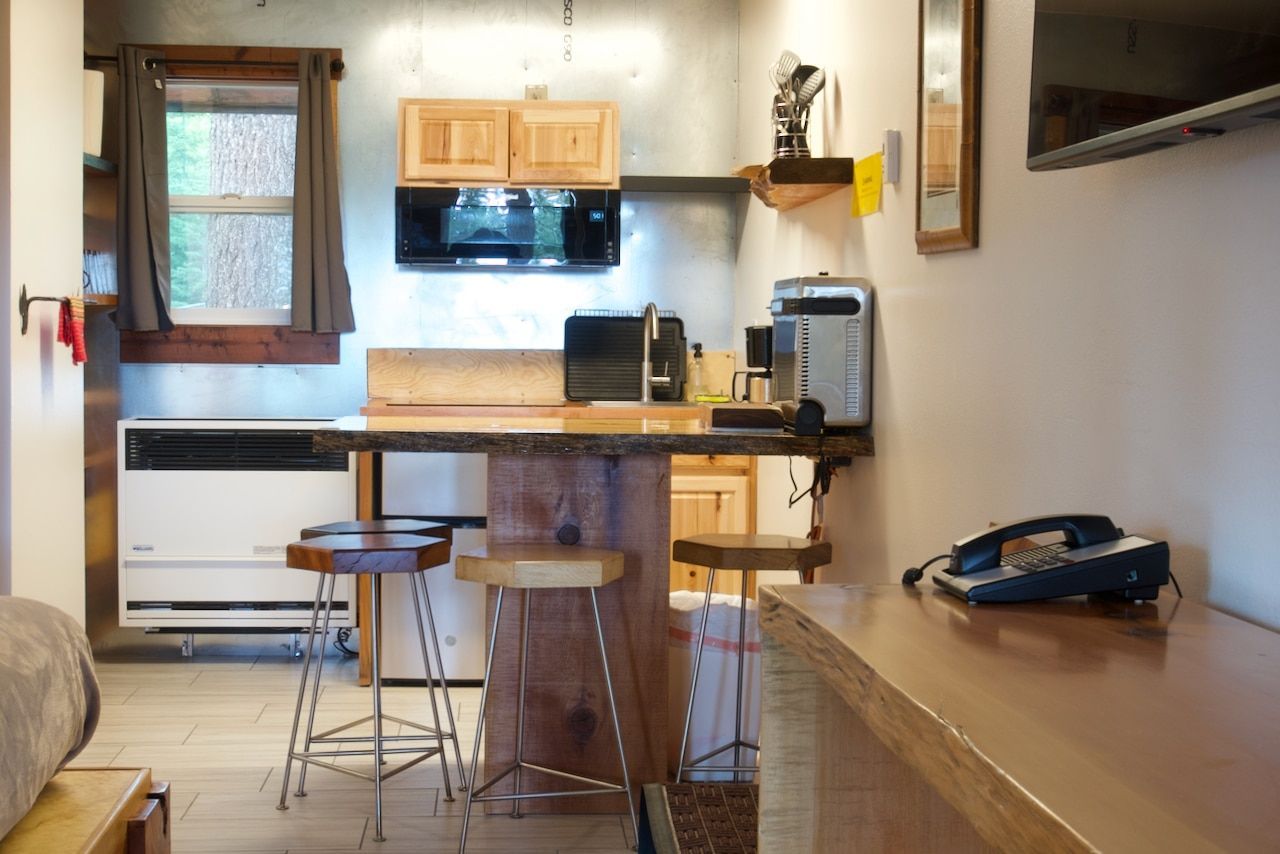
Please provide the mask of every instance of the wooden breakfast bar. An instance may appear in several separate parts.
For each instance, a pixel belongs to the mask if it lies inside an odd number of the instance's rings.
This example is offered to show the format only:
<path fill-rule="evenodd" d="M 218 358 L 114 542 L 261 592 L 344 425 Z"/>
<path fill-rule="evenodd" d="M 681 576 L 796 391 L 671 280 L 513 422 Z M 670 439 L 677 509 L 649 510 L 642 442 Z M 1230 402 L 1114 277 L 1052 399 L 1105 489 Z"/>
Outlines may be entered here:
<path fill-rule="evenodd" d="M 315 433 L 316 449 L 364 452 L 479 452 L 488 454 L 488 543 L 550 543 L 575 538 L 582 546 L 619 550 L 625 554 L 624 578 L 598 591 L 622 733 L 633 782 L 640 783 L 666 780 L 667 646 L 671 454 L 736 454 L 847 457 L 871 455 L 872 439 L 865 435 L 802 437 L 785 433 L 747 434 L 710 432 L 698 418 L 528 417 L 501 415 L 387 416 L 346 417 Z M 532 599 L 528 698 L 524 739 L 526 759 L 586 774 L 613 774 L 616 755 L 592 633 L 590 609 L 578 593 L 547 590 Z M 489 773 L 509 763 L 515 741 L 518 626 L 503 616 L 485 726 L 485 762 Z M 527 801 L 530 810 L 625 812 L 625 800 L 621 797 Z M 526 778 L 524 789 L 538 790 L 539 779 Z"/>
<path fill-rule="evenodd" d="M 1112 851 L 1117 852 L 1280 851 L 1280 793 L 1280 635 L 1166 592 L 1156 602 L 1122 604 L 1080 597 L 1032 604 L 972 606 L 930 587 L 818 585 L 761 587 L 763 654 L 762 764 L 759 824 L 760 851 Z"/>

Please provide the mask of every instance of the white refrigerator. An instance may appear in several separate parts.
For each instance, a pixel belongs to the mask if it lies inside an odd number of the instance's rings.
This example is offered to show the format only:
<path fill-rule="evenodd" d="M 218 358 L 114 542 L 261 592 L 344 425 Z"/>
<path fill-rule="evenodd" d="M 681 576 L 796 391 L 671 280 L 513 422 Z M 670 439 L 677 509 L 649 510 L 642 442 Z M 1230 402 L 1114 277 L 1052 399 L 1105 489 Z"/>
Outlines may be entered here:
<path fill-rule="evenodd" d="M 456 453 L 389 453 L 383 455 L 382 492 L 382 515 L 391 517 L 404 516 L 445 521 L 454 525 L 452 555 L 485 545 L 487 455 Z M 485 652 L 485 585 L 456 581 L 453 562 L 427 570 L 426 579 L 446 677 L 449 682 L 483 680 Z M 405 576 L 389 575 L 382 578 L 382 639 L 380 668 L 383 679 L 425 680 L 409 581 Z M 435 677 L 436 664 L 433 657 L 432 668 Z"/>

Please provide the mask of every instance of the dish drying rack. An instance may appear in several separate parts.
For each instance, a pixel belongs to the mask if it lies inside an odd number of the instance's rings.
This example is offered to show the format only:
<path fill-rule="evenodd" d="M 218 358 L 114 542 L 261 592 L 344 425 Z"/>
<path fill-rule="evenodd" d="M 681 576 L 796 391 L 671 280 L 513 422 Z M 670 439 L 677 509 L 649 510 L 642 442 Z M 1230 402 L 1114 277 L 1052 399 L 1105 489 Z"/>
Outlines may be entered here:
<path fill-rule="evenodd" d="M 587 309 L 579 309 L 574 312 L 574 317 L 597 317 L 620 318 L 643 318 L 645 310 Z M 659 318 L 675 318 L 677 313 L 673 310 L 658 310 L 657 314 Z"/>

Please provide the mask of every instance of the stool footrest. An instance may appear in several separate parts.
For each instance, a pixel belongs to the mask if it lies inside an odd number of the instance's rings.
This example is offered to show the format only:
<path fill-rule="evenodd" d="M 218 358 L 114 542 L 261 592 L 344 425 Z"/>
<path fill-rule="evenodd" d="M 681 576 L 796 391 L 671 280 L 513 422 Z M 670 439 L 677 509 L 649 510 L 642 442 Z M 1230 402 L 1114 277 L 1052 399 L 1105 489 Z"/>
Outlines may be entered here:
<path fill-rule="evenodd" d="M 355 770 L 323 761 L 321 758 L 354 755 L 374 755 L 372 750 L 360 751 L 312 752 L 307 753 L 291 752 L 290 759 L 328 769 L 371 782 L 375 782 L 375 777 Z M 441 751 L 437 748 L 432 748 L 396 767 L 379 775 L 381 780 L 385 781 L 429 758 L 439 755 Z M 416 749 L 385 749 L 381 751 L 384 755 L 399 753 L 418 753 Z"/>
<path fill-rule="evenodd" d="M 686 770 L 736 770 L 725 766 L 712 766 L 702 769 L 695 767 L 707 760 L 736 747 L 741 747 L 753 750 L 758 753 L 760 749 L 758 745 L 745 741 L 735 740 L 692 759 L 683 765 Z M 751 766 L 749 770 L 758 770 L 755 766 Z"/>
<path fill-rule="evenodd" d="M 355 736 L 338 739 L 332 738 L 337 734 L 373 720 L 373 716 L 369 715 L 362 718 L 345 723 L 315 735 L 311 739 L 312 743 L 322 743 L 328 741 L 372 741 L 373 735 Z M 380 717 L 385 722 L 391 722 L 411 727 L 431 736 L 446 739 L 451 739 L 455 737 L 452 731 L 438 730 L 422 724 L 385 714 Z M 394 736 L 384 735 L 383 740 L 388 741 L 416 739 L 425 737 L 417 735 L 400 735 Z"/>
<path fill-rule="evenodd" d="M 623 785 L 549 768 L 535 764 L 521 761 L 508 766 L 492 778 L 478 786 L 473 785 L 471 799 L 475 801 L 503 801 L 565 796 L 611 794 L 626 791 Z M 525 769 L 572 781 L 586 784 L 597 787 L 593 789 L 497 795 L 482 795 L 482 793 L 503 780 L 518 769 Z"/>

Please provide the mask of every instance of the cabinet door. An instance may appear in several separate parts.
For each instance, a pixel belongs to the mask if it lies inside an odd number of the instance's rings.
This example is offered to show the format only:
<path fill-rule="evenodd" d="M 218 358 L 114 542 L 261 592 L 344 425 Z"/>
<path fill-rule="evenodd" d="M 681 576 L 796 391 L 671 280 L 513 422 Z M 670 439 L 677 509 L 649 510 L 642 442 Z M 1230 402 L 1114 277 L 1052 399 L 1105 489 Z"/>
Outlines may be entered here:
<path fill-rule="evenodd" d="M 751 531 L 750 477 L 745 475 L 674 475 L 672 481 L 671 540 L 708 533 L 747 533 Z M 671 561 L 670 590 L 705 591 L 708 572 L 706 567 Z M 715 592 L 741 594 L 742 577 L 738 570 L 717 573 Z M 754 596 L 754 573 L 749 573 L 748 596 Z"/>
<path fill-rule="evenodd" d="M 608 108 L 545 108 L 514 108 L 511 112 L 511 158 L 510 175 L 512 183 L 551 186 L 576 186 L 587 185 L 616 186 L 618 179 L 618 126 L 616 110 Z"/>
<path fill-rule="evenodd" d="M 504 107 L 450 106 L 406 102 L 401 107 L 401 185 L 416 182 L 487 182 L 504 183 L 508 180 L 509 110 Z"/>

